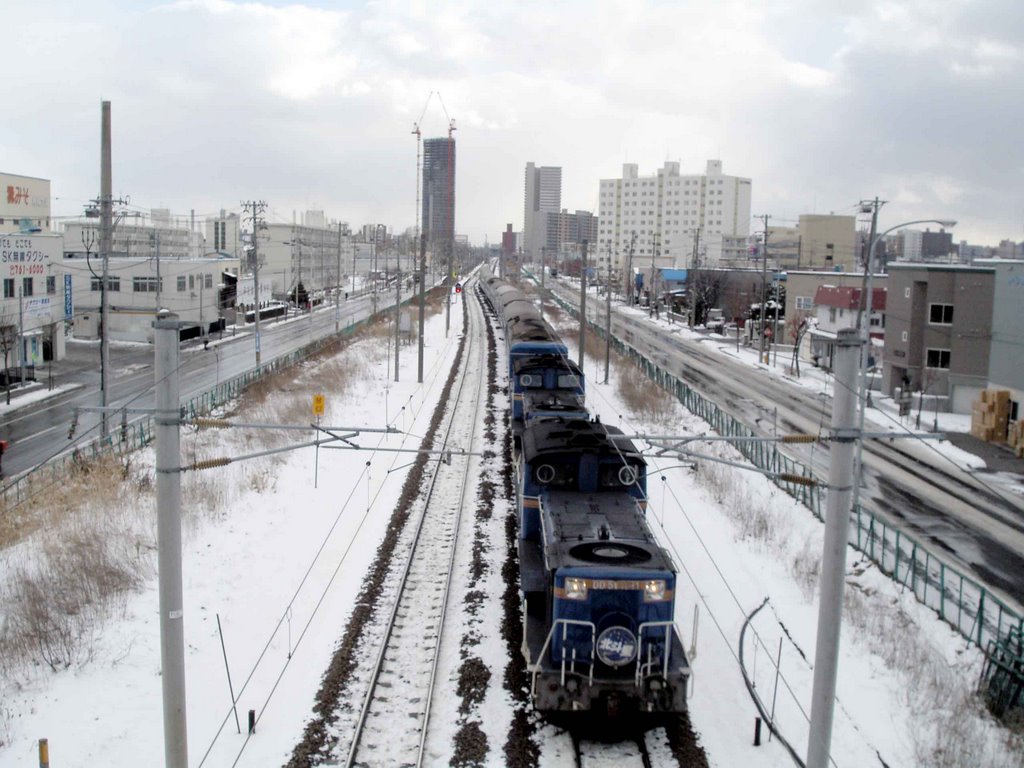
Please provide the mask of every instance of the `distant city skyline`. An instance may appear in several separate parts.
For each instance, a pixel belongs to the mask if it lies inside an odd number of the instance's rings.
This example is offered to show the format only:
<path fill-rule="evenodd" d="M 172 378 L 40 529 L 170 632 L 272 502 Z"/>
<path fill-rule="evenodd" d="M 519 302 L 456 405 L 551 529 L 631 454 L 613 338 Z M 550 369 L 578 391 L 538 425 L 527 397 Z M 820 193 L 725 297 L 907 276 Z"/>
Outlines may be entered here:
<path fill-rule="evenodd" d="M 860 200 L 877 196 L 888 201 L 879 218 L 882 227 L 925 218 L 955 219 L 954 241 L 991 245 L 1024 238 L 1024 201 L 1018 187 L 1024 151 L 1012 127 L 1020 124 L 1024 17 L 1010 0 L 989 0 L 957 5 L 878 0 L 846 5 L 799 0 L 783 5 L 632 2 L 626 14 L 619 3 L 601 0 L 580 7 L 494 1 L 430 6 L 354 2 L 343 6 L 237 0 L 80 4 L 64 0 L 9 0 L 4 9 L 8 71 L 0 90 L 10 116 L 0 127 L 5 172 L 51 179 L 53 217 L 74 216 L 99 192 L 100 102 L 112 101 L 114 194 L 141 209 L 161 208 L 200 220 L 248 199 L 266 199 L 268 221 L 290 222 L 293 211 L 320 210 L 357 228 L 364 222 L 383 222 L 398 232 L 417 222 L 416 138 L 411 132 L 417 124 L 424 138 L 446 135 L 450 119 L 458 123 L 456 231 L 477 243 L 498 241 L 508 221 L 523 229 L 523 168 L 530 160 L 561 167 L 566 208 L 597 211 L 600 179 L 615 177 L 625 162 L 647 169 L 678 161 L 683 173 L 699 173 L 709 157 L 753 182 L 751 213 L 784 225 L 804 214 L 854 215 Z"/>

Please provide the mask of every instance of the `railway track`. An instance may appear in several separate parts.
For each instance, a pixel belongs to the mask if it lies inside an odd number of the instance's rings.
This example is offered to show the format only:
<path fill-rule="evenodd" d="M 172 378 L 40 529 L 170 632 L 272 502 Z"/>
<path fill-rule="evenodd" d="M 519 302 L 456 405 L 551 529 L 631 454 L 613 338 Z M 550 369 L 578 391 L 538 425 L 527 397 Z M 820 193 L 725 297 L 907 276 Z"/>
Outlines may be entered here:
<path fill-rule="evenodd" d="M 397 578 L 390 615 L 379 636 L 379 652 L 373 662 L 362 706 L 355 722 L 352 740 L 344 766 L 424 766 L 425 752 L 431 725 L 431 709 L 441 656 L 453 564 L 464 510 L 472 505 L 475 494 L 474 457 L 446 453 L 474 452 L 476 433 L 482 424 L 486 371 L 486 346 L 483 342 L 479 309 L 469 312 L 466 345 L 456 389 L 451 396 L 442 437 L 435 442 L 433 450 L 442 452 L 432 462 L 433 470 L 417 504 L 419 508 L 403 536 L 401 550 L 407 554 L 403 565 L 395 569 Z"/>

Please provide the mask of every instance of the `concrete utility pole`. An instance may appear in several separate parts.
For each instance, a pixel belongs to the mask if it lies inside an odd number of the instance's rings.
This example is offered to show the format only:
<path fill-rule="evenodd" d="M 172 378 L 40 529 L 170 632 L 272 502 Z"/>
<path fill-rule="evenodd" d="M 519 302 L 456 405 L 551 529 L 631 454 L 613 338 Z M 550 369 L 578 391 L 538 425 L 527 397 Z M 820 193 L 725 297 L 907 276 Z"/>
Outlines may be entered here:
<path fill-rule="evenodd" d="M 606 287 L 606 351 L 605 360 L 604 383 L 607 384 L 609 379 L 611 336 L 611 290 L 612 270 L 610 258 L 609 260 Z"/>
<path fill-rule="evenodd" d="M 446 263 L 446 272 L 445 277 L 441 284 L 445 286 L 446 291 L 445 312 L 445 335 L 448 336 L 450 327 L 450 320 L 452 288 L 450 281 L 452 270 L 452 265 L 451 240 L 446 243 L 447 250 Z"/>
<path fill-rule="evenodd" d="M 544 314 L 545 282 L 546 261 L 545 257 L 546 253 L 546 246 L 541 246 L 541 281 L 540 304 L 540 313 L 543 320 Z"/>
<path fill-rule="evenodd" d="M 653 317 L 655 304 L 655 298 L 656 294 L 655 289 L 655 266 L 657 235 L 652 235 L 651 250 L 651 266 L 650 285 L 648 290 L 649 300 L 649 317 Z"/>
<path fill-rule="evenodd" d="M 628 297 L 627 306 L 633 306 L 636 292 L 635 277 L 633 274 L 633 257 L 636 238 L 636 233 L 633 229 L 631 236 L 628 257 L 628 265 L 626 275 L 626 286 L 628 293 Z"/>
<path fill-rule="evenodd" d="M 101 126 L 101 181 L 100 204 L 100 233 L 99 246 L 102 263 L 101 310 L 101 381 L 100 385 L 101 399 L 101 436 L 104 440 L 109 436 L 107 407 L 109 399 L 108 375 L 109 371 L 109 262 L 112 240 L 112 172 L 111 149 L 111 101 L 102 101 L 101 106 L 102 111 Z"/>
<path fill-rule="evenodd" d="M 153 236 L 155 247 L 156 277 L 156 312 L 159 313 L 161 301 L 161 284 L 160 261 L 160 236 L 159 232 L 154 232 Z"/>
<path fill-rule="evenodd" d="M 181 543 L 180 435 L 179 350 L 178 337 L 180 325 L 177 315 L 163 309 L 153 323 L 155 360 L 156 428 L 155 450 L 156 462 L 159 601 L 161 640 L 161 674 L 166 768 L 187 768 L 187 748 Z"/>
<path fill-rule="evenodd" d="M 338 222 L 337 269 L 335 291 L 335 331 L 337 334 L 340 330 L 340 301 L 342 273 L 342 223 Z"/>
<path fill-rule="evenodd" d="M 687 293 L 690 293 L 689 300 L 690 307 L 689 318 L 689 327 L 693 328 L 696 323 L 696 311 L 697 295 L 699 291 L 699 249 L 700 229 L 696 229 L 695 234 L 693 257 L 691 263 L 691 270 L 693 273 L 693 280 L 690 280 L 688 275 L 688 284 L 693 288 Z"/>
<path fill-rule="evenodd" d="M 856 377 L 861 339 L 857 329 L 845 328 L 837 332 L 829 475 L 824 544 L 820 583 L 821 587 L 814 670 L 807 768 L 828 768 L 838 663 L 850 504 L 854 479 L 853 467 L 854 445 L 860 434 L 855 422 L 856 390 Z"/>
<path fill-rule="evenodd" d="M 418 338 L 418 383 L 423 383 L 424 378 L 424 339 L 425 317 L 426 275 L 426 260 L 427 232 L 420 235 L 420 263 L 419 278 L 420 284 Z"/>
<path fill-rule="evenodd" d="M 259 201 L 242 202 L 243 210 L 251 214 L 252 224 L 252 264 L 254 284 L 255 322 L 254 326 L 255 362 L 257 369 L 261 364 L 261 347 L 260 318 L 261 314 L 259 268 L 260 264 L 258 250 L 258 234 L 262 221 L 261 215 L 266 207 L 265 201 Z"/>
<path fill-rule="evenodd" d="M 397 269 L 395 274 L 396 282 L 396 296 L 395 319 L 395 366 L 394 381 L 399 383 L 399 350 L 400 334 L 401 312 L 401 272 Z"/>
<path fill-rule="evenodd" d="M 583 240 L 581 251 L 581 273 L 580 277 L 581 283 L 580 316 L 579 347 L 579 365 L 582 371 L 585 361 L 586 310 L 587 272 L 587 262 L 588 240 Z"/>
<path fill-rule="evenodd" d="M 768 221 L 771 215 L 765 214 L 756 218 L 763 218 L 763 225 L 762 268 L 760 318 L 761 328 L 759 354 L 759 362 L 764 362 L 766 336 L 765 338 L 766 319 L 766 266 L 768 254 Z"/>

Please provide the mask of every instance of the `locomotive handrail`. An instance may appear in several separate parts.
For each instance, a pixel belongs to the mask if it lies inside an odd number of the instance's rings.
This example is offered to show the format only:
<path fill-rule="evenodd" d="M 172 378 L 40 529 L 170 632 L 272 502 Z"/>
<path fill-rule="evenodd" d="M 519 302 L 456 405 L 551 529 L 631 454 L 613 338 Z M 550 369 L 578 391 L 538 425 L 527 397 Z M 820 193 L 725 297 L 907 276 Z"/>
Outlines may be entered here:
<path fill-rule="evenodd" d="M 639 646 L 637 656 L 637 665 L 635 677 L 636 686 L 640 687 L 645 671 L 653 667 L 652 662 L 642 663 L 644 643 L 644 629 L 664 627 L 665 631 L 665 649 L 663 655 L 663 665 L 662 676 L 667 678 L 668 674 L 672 633 L 676 632 L 674 621 L 666 620 L 666 621 L 646 622 L 639 624 L 637 635 Z M 649 644 L 648 649 L 650 651 L 654 643 L 653 639 Z"/>
<path fill-rule="evenodd" d="M 562 633 L 562 639 L 565 644 L 569 625 L 577 625 L 585 627 L 590 627 L 591 635 L 590 669 L 588 677 L 588 684 L 593 686 L 594 667 L 593 656 L 596 645 L 596 627 L 593 622 L 582 620 L 560 618 L 555 620 L 539 653 L 536 662 L 531 662 L 532 671 L 531 684 L 531 699 L 535 698 L 537 677 L 541 670 L 541 663 L 549 647 L 559 624 L 563 624 Z M 565 649 L 563 644 L 563 657 L 561 663 L 561 685 L 565 685 Z M 575 675 L 575 658 L 572 665 L 571 672 Z"/>

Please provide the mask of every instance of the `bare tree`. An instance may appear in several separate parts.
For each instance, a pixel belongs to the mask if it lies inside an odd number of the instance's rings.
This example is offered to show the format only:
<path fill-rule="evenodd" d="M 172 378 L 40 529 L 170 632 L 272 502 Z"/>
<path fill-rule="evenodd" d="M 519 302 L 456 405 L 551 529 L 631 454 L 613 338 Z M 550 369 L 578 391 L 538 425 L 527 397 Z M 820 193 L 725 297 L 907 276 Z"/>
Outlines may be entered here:
<path fill-rule="evenodd" d="M 7 311 L 0 311 L 0 353 L 2 353 L 5 377 L 6 403 L 10 405 L 11 395 L 11 378 L 10 374 L 11 362 L 10 358 L 11 352 L 16 350 L 18 337 L 18 326 L 12 319 Z"/>
<path fill-rule="evenodd" d="M 798 310 L 794 315 L 787 320 L 787 334 L 794 344 L 793 361 L 791 368 L 799 379 L 800 374 L 799 363 L 799 352 L 802 340 L 810 326 L 810 313 L 805 310 Z"/>

